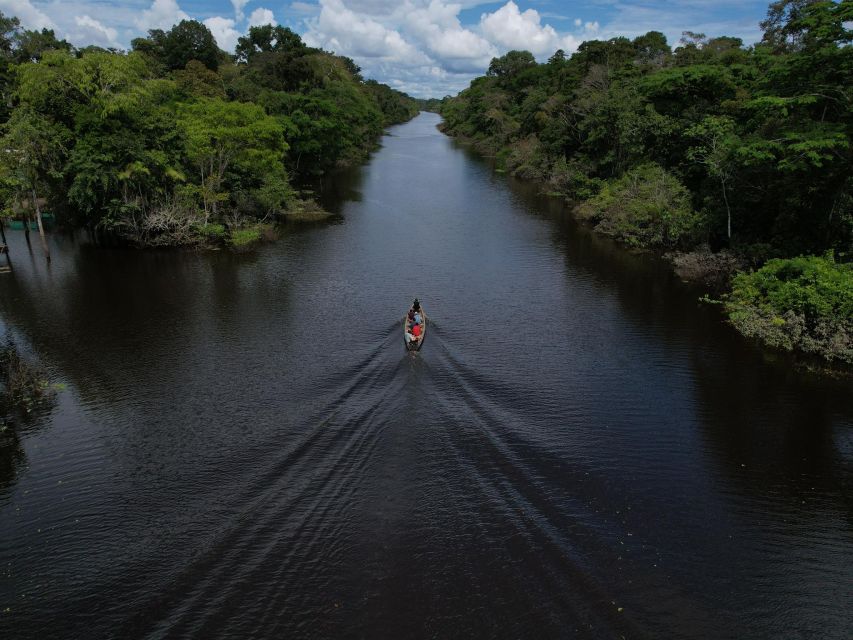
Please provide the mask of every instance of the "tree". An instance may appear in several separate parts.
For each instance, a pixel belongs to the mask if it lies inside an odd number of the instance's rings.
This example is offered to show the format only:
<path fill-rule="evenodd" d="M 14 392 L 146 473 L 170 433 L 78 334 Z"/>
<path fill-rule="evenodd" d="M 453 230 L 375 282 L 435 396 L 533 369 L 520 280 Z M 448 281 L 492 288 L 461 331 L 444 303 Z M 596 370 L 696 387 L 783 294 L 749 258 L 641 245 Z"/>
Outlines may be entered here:
<path fill-rule="evenodd" d="M 238 62 L 245 63 L 250 63 L 257 54 L 265 52 L 286 52 L 295 57 L 304 53 L 306 48 L 300 36 L 288 28 L 280 25 L 275 26 L 268 24 L 267 25 L 250 27 L 248 34 L 239 38 L 235 50 Z"/>
<path fill-rule="evenodd" d="M 198 173 L 200 180 L 199 189 L 205 213 L 205 224 L 218 213 L 218 204 L 229 197 L 226 181 L 229 172 L 237 171 L 249 175 L 284 174 L 283 158 L 288 146 L 284 138 L 284 127 L 272 117 L 266 115 L 263 109 L 258 105 L 204 98 L 195 102 L 178 105 L 178 122 L 187 139 L 187 158 Z"/>
<path fill-rule="evenodd" d="M 216 72 L 210 70 L 197 60 L 191 60 L 183 70 L 177 70 L 172 73 L 179 88 L 190 96 L 197 97 L 207 97 L 226 98 L 226 93 L 222 77 Z"/>
<path fill-rule="evenodd" d="M 651 31 L 634 39 L 632 43 L 636 51 L 637 58 L 640 63 L 658 66 L 662 66 L 667 57 L 671 52 L 665 35 L 658 31 Z"/>
<path fill-rule="evenodd" d="M 800 48 L 803 32 L 798 23 L 804 12 L 810 6 L 823 1 L 821 0 L 777 0 L 769 5 L 766 19 L 759 24 L 764 32 L 762 42 L 768 45 L 776 52 L 796 51 Z"/>
<path fill-rule="evenodd" d="M 734 121 L 727 117 L 709 116 L 689 130 L 686 135 L 694 137 L 698 140 L 698 144 L 690 148 L 687 154 L 688 158 L 704 165 L 711 176 L 719 180 L 727 215 L 727 237 L 731 240 L 732 228 L 731 208 L 728 197 L 728 184 L 732 177 L 734 168 L 733 151 L 737 141 L 734 131 L 735 127 Z"/>
<path fill-rule="evenodd" d="M 168 31 L 158 29 L 150 30 L 148 38 L 139 38 L 132 40 L 131 44 L 133 49 L 150 57 L 169 71 L 185 68 L 191 60 L 197 60 L 210 70 L 217 71 L 222 55 L 210 30 L 203 24 L 194 20 L 183 20 Z"/>
<path fill-rule="evenodd" d="M 63 155 L 67 138 L 64 131 L 40 115 L 25 109 L 17 109 L 4 127 L 4 134 L 0 141 L 0 146 L 4 151 L 2 158 L 2 165 L 4 177 L 8 184 L 12 185 L 19 203 L 26 200 L 34 211 L 46 259 L 50 262 L 50 253 L 44 233 L 40 204 L 41 195 L 46 192 L 49 180 L 60 177 Z"/>
<path fill-rule="evenodd" d="M 487 76 L 494 76 L 499 78 L 506 77 L 511 77 L 528 68 L 534 67 L 536 64 L 533 54 L 527 51 L 512 50 L 503 56 L 492 59 L 487 72 Z"/>
<path fill-rule="evenodd" d="M 19 63 L 40 61 L 46 51 L 62 51 L 73 52 L 73 46 L 66 41 L 57 39 L 53 30 L 43 29 L 39 31 L 24 30 L 17 33 L 15 39 L 15 61 Z"/>

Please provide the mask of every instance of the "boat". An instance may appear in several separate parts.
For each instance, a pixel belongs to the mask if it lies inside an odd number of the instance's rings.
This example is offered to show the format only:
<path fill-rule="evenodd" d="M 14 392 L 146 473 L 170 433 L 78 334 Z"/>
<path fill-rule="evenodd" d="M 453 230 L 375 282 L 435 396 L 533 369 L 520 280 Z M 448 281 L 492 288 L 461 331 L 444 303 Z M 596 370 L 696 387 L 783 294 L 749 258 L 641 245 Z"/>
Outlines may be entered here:
<path fill-rule="evenodd" d="M 42 223 L 46 230 L 52 227 L 56 217 L 51 213 L 45 212 L 42 215 Z M 24 219 L 12 219 L 8 221 L 9 228 L 13 230 L 23 230 L 25 225 Z M 37 231 L 38 229 L 38 223 L 35 218 L 31 218 L 28 225 L 30 230 Z"/>
<path fill-rule="evenodd" d="M 422 317 L 421 328 L 421 334 L 417 338 L 411 337 L 410 330 L 410 324 L 408 320 L 408 311 L 404 317 L 403 321 L 404 337 L 404 343 L 408 351 L 419 351 L 425 338 L 427 322 L 427 317 L 423 309 L 422 305 L 419 305 L 418 310 Z M 410 311 L 415 311 L 414 305 L 408 310 Z"/>

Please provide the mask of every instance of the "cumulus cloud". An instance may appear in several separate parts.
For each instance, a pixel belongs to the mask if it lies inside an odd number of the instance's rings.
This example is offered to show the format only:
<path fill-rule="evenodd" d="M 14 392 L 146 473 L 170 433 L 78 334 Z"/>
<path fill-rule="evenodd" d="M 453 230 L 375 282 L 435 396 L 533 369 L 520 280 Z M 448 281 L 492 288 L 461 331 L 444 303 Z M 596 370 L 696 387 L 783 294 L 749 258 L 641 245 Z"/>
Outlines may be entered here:
<path fill-rule="evenodd" d="M 506 49 L 527 50 L 538 56 L 548 55 L 561 48 L 572 51 L 579 45 L 579 41 L 571 35 L 560 37 L 554 28 L 547 24 L 542 24 L 540 14 L 533 8 L 522 12 L 513 0 L 509 0 L 505 5 L 492 13 L 486 13 L 481 16 L 480 25 L 482 32 L 493 42 Z"/>
<path fill-rule="evenodd" d="M 42 11 L 34 6 L 30 0 L 0 0 L 0 11 L 7 16 L 16 16 L 26 28 L 32 29 L 55 28 L 53 21 Z"/>
<path fill-rule="evenodd" d="M 243 34 L 235 28 L 236 25 L 235 20 L 218 16 L 214 16 L 203 21 L 203 23 L 212 33 L 219 47 L 224 50 L 229 52 L 233 52 L 236 46 L 238 40 Z"/>
<path fill-rule="evenodd" d="M 367 15 L 359 14 L 351 10 L 340 0 L 321 0 L 321 10 L 319 16 L 311 22 L 309 30 L 305 35 L 305 41 L 310 45 L 324 47 L 345 55 L 391 60 L 403 65 L 423 64 L 429 61 L 425 54 L 409 42 L 396 30 L 386 27 L 379 21 Z"/>
<path fill-rule="evenodd" d="M 260 26 L 269 24 L 273 25 L 277 24 L 274 14 L 271 10 L 264 8 L 256 8 L 250 15 L 248 19 L 248 26 Z"/>
<path fill-rule="evenodd" d="M 78 43 L 92 44 L 107 48 L 113 47 L 118 48 L 122 47 L 117 40 L 119 34 L 115 28 L 105 26 L 99 21 L 94 19 L 88 15 L 81 16 L 75 16 L 75 23 L 76 29 L 69 31 L 66 35 L 67 39 L 73 42 Z"/>
<path fill-rule="evenodd" d="M 471 30 L 462 26 L 458 17 L 460 6 L 455 4 L 446 4 L 438 0 L 432 0 L 428 5 L 406 11 L 402 24 L 408 34 L 433 58 L 445 61 L 448 68 L 464 68 L 470 70 L 474 68 L 483 68 L 496 53 L 495 47 L 485 38 Z"/>
<path fill-rule="evenodd" d="M 162 29 L 167 30 L 181 21 L 190 19 L 190 16 L 181 9 L 176 0 L 153 0 L 150 8 L 144 11 L 136 21 L 138 27 L 145 30 L 154 29 Z"/>
<path fill-rule="evenodd" d="M 233 5 L 235 16 L 237 20 L 243 20 L 244 16 L 243 10 L 250 0 L 231 0 L 231 4 Z"/>

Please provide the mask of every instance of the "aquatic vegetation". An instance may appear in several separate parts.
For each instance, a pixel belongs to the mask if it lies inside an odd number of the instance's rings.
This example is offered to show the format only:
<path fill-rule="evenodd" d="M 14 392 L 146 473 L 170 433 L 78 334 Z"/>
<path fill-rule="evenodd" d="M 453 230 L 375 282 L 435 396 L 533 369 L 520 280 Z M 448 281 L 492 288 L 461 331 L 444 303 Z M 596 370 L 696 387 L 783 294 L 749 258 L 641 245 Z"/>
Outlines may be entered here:
<path fill-rule="evenodd" d="M 50 384 L 45 370 L 39 365 L 24 358 L 16 347 L 11 341 L 7 340 L 4 344 L 0 345 L 0 417 L 12 411 L 18 410 L 27 413 L 49 401 L 54 395 L 56 388 Z"/>

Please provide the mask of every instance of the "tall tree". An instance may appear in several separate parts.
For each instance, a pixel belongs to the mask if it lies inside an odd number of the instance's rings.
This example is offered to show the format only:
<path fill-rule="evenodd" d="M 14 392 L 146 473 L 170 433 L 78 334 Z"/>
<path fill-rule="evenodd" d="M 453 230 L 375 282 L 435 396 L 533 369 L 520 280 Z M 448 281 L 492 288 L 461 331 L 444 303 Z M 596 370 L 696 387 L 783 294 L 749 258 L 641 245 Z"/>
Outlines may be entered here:
<path fill-rule="evenodd" d="M 49 181 L 60 177 L 62 161 L 66 140 L 63 130 L 42 116 L 29 110 L 17 109 L 4 127 L 4 134 L 0 140 L 0 144 L 5 151 L 2 159 L 4 177 L 13 187 L 19 203 L 23 205 L 25 200 L 35 214 L 40 236 L 46 259 L 50 262 L 50 252 L 45 236 L 41 213 L 40 200 L 47 192 Z"/>

